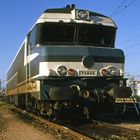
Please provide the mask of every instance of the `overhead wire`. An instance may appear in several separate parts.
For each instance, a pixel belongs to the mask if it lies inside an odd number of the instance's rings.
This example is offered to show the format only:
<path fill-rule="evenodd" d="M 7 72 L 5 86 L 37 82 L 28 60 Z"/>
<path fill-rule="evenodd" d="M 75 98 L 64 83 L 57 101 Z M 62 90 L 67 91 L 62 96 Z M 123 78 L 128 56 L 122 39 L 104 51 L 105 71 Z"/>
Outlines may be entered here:
<path fill-rule="evenodd" d="M 140 33 L 136 34 L 137 33 L 132 33 L 131 31 L 131 34 L 127 36 L 124 37 L 127 38 L 121 41 L 118 41 L 117 44 L 118 45 L 124 44 L 123 45 L 128 43 L 128 41 L 130 45 L 130 42 L 134 42 L 133 41 L 138 39 L 136 38 L 140 38 Z"/>
<path fill-rule="evenodd" d="M 130 1 L 124 0 L 116 9 L 115 11 L 114 9 L 114 11 L 111 15 L 112 18 L 116 18 L 118 15 L 119 14 L 126 9 L 136 2 L 136 0 L 132 0 Z M 131 49 L 138 46 L 140 43 L 135 43 L 137 44 L 132 44 L 130 47 L 130 45 L 124 48 L 125 49 Z M 140 52 L 136 52 L 132 53 L 131 51 L 131 54 L 127 54 L 126 56 L 130 56 L 140 54 Z M 127 44 L 129 40 L 130 41 L 129 39 L 127 42 Z"/>
<path fill-rule="evenodd" d="M 135 55 L 139 55 L 140 54 L 140 50 L 139 52 L 136 52 L 132 53 L 132 52 L 125 55 L 128 57 Z"/>
<path fill-rule="evenodd" d="M 121 11 L 120 10 L 123 6 L 125 4 L 126 0 L 124 0 L 120 5 L 120 7 L 119 5 L 115 11 L 114 9 L 114 11 L 111 15 L 111 17 L 114 17 L 115 14 L 119 12 L 117 11 Z"/>
<path fill-rule="evenodd" d="M 132 49 L 139 46 L 140 44 L 140 42 L 133 44 L 131 44 L 123 49 L 126 49 L 124 50 Z"/>
<path fill-rule="evenodd" d="M 127 7 L 131 6 L 135 1 L 136 3 L 136 0 L 131 1 L 130 3 L 128 3 Z"/>
<path fill-rule="evenodd" d="M 135 48 L 140 46 L 140 43 L 139 42 L 128 46 L 123 49 L 124 50 L 125 50 L 127 58 L 129 56 L 137 55 L 140 54 L 140 51 L 136 51 L 138 50 L 136 49 Z M 130 49 L 131 49 L 131 50 L 130 51 Z M 134 52 L 133 53 L 133 51 L 134 51 Z"/>
<path fill-rule="evenodd" d="M 118 14 L 124 10 L 129 7 L 133 4 L 135 4 L 133 3 L 137 1 L 136 0 L 132 0 L 132 1 L 126 4 L 127 0 L 125 0 L 120 4 L 121 5 L 117 7 L 117 8 L 111 15 L 112 18 L 116 17 Z"/>

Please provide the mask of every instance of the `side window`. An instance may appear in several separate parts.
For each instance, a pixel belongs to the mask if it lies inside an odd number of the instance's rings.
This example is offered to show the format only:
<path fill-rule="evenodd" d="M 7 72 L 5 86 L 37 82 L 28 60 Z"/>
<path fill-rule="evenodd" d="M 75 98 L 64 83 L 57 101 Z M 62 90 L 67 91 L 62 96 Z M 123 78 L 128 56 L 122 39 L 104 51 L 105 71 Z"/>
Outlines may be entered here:
<path fill-rule="evenodd" d="M 29 44 L 31 49 L 33 49 L 35 47 L 36 41 L 36 27 L 34 27 L 30 33 L 29 38 Z"/>

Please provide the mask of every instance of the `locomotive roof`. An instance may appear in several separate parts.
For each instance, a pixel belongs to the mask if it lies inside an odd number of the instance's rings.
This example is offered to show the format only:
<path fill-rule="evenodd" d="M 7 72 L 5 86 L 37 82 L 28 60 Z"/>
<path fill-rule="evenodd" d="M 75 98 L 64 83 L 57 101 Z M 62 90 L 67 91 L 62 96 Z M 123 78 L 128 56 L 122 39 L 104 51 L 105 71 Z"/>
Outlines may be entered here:
<path fill-rule="evenodd" d="M 45 10 L 41 16 L 39 18 L 36 23 L 51 22 L 61 22 L 59 21 L 68 22 L 66 23 L 70 22 L 81 23 L 94 24 L 98 25 L 98 24 L 107 26 L 111 26 L 117 28 L 116 24 L 114 22 L 111 18 L 99 13 L 93 12 L 88 10 L 80 9 L 75 9 L 75 7 L 65 7 L 63 8 L 57 8 L 49 9 Z M 79 11 L 84 13 L 82 14 L 86 14 L 89 16 L 87 16 L 88 18 L 87 19 L 83 18 L 84 19 L 80 18 L 79 19 L 77 18 L 79 15 L 77 17 L 77 12 Z"/>
<path fill-rule="evenodd" d="M 56 8 L 52 9 L 48 9 L 43 12 L 45 13 L 72 13 L 70 12 L 74 9 L 72 8 Z M 97 16 L 108 17 L 99 13 L 89 11 L 90 15 L 93 16 Z"/>

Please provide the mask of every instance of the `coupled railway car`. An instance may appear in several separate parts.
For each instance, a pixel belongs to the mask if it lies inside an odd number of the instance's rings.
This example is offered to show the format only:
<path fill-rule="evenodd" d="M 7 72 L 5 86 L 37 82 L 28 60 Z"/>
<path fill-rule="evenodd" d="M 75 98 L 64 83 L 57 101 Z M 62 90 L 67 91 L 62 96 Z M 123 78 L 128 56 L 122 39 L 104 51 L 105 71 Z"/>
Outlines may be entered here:
<path fill-rule="evenodd" d="M 67 5 L 65 8 L 47 9 L 38 19 L 25 38 L 7 73 L 7 95 L 10 101 L 16 105 L 32 111 L 36 111 L 41 114 L 45 114 L 49 116 L 60 116 L 60 118 L 64 116 L 84 116 L 87 118 L 92 118 L 97 111 L 102 111 L 108 108 L 113 108 L 115 97 L 125 97 L 130 96 L 130 92 L 126 85 L 126 80 L 123 76 L 124 72 L 124 67 L 125 57 L 122 50 L 115 48 L 115 39 L 117 27 L 111 18 L 104 15 L 87 10 L 81 9 L 76 9 L 74 5 Z"/>

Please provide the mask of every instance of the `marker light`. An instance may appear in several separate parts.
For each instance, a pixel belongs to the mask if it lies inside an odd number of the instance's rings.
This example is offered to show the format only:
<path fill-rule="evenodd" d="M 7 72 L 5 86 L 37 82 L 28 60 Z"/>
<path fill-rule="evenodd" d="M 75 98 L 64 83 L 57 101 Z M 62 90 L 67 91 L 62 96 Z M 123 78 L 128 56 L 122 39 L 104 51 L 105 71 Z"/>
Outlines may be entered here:
<path fill-rule="evenodd" d="M 73 76 L 75 74 L 75 70 L 74 70 L 70 68 L 70 70 L 69 68 L 67 72 L 69 76 Z"/>

